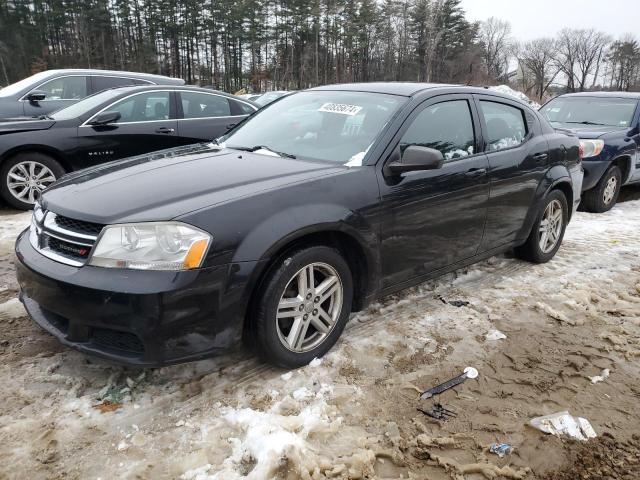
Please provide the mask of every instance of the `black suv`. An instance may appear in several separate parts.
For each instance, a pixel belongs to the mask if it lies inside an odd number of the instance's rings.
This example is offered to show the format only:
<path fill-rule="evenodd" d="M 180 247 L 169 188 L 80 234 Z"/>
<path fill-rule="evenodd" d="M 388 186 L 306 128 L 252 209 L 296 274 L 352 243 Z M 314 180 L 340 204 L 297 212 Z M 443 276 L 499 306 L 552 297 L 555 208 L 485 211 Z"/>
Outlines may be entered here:
<path fill-rule="evenodd" d="M 616 92 L 587 92 L 559 96 L 550 101 L 539 110 L 554 126 L 570 129 L 579 136 L 583 152 L 585 175 L 583 185 L 583 200 L 585 208 L 592 212 L 601 213 L 609 210 L 615 205 L 622 185 L 640 182 L 640 93 Z"/>
<path fill-rule="evenodd" d="M 372 300 L 515 247 L 518 255 L 533 262 L 548 262 L 560 247 L 566 225 L 580 200 L 582 174 L 577 137 L 555 131 L 541 115 L 515 99 L 479 88 L 407 83 L 372 83 L 321 87 L 283 97 L 255 113 L 217 142 L 114 162 L 68 175 L 44 192 L 34 211 L 32 225 L 16 239 L 16 264 L 22 303 L 35 321 L 67 345 L 114 361 L 147 366 L 201 359 L 227 349 L 244 337 L 253 350 L 269 361 L 285 367 L 298 367 L 327 352 L 339 337 L 352 311 L 360 310 Z"/>
<path fill-rule="evenodd" d="M 23 117 L 36 117 L 47 114 L 68 106 L 94 93 L 111 88 L 128 85 L 184 85 L 184 80 L 157 75 L 120 71 L 113 71 L 90 69 L 63 69 L 42 71 L 16 83 L 0 89 L 0 119 Z"/>

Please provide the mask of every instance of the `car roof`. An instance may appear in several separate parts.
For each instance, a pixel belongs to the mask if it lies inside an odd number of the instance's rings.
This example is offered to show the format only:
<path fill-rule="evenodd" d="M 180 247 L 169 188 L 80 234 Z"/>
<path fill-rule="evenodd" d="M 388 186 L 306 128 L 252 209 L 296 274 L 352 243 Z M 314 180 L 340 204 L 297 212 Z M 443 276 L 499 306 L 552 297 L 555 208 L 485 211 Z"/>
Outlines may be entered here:
<path fill-rule="evenodd" d="M 199 92 L 209 94 L 215 94 L 230 98 L 259 107 L 255 102 L 242 97 L 217 90 L 209 88 L 183 85 L 137 85 L 131 86 L 114 87 L 108 90 L 125 93 L 130 93 L 160 90 L 174 90 Z"/>
<path fill-rule="evenodd" d="M 52 76 L 64 74 L 87 75 L 99 75 L 122 76 L 145 79 L 155 79 L 165 81 L 170 80 L 177 83 L 185 81 L 179 78 L 147 73 L 125 71 L 94 69 L 52 69 L 44 71 Z"/>
<path fill-rule="evenodd" d="M 612 98 L 621 98 L 636 99 L 640 99 L 640 92 L 633 92 L 611 91 L 594 91 L 592 92 L 585 92 L 569 93 L 560 95 L 559 97 L 589 97 Z"/>
<path fill-rule="evenodd" d="M 497 91 L 491 90 L 487 87 L 471 86 L 450 84 L 430 83 L 408 82 L 372 82 L 370 83 L 360 83 L 328 85 L 309 89 L 312 91 L 352 91 L 378 93 L 410 97 L 422 92 L 431 91 L 438 94 L 458 93 L 479 94 L 494 96 L 506 99 L 520 103 L 531 108 L 531 106 L 523 102 L 518 98 Z"/>

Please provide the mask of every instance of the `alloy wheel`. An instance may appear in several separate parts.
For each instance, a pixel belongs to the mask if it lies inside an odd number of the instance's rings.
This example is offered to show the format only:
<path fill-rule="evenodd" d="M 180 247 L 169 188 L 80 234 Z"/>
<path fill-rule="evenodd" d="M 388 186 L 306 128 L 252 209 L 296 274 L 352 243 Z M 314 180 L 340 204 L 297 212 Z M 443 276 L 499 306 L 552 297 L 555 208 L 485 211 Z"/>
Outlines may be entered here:
<path fill-rule="evenodd" d="M 613 201 L 617 188 L 618 182 L 616 176 L 611 176 L 608 180 L 605 186 L 603 193 L 603 201 L 606 206 Z"/>
<path fill-rule="evenodd" d="M 541 220 L 539 228 L 539 245 L 542 252 L 546 254 L 550 252 L 556 247 L 563 229 L 563 209 L 561 204 L 558 200 L 554 199 L 546 207 Z"/>
<path fill-rule="evenodd" d="M 22 202 L 33 204 L 38 198 L 41 192 L 56 180 L 54 173 L 46 166 L 41 163 L 34 161 L 26 161 L 15 164 L 9 171 L 6 179 L 8 188 L 12 196 Z"/>
<path fill-rule="evenodd" d="M 299 270 L 290 280 L 287 284 L 277 306 L 276 320 L 276 327 L 280 341 L 288 350 L 298 353 L 303 353 L 314 349 L 326 339 L 339 319 L 343 302 L 343 284 L 336 270 L 331 266 L 325 263 L 312 263 Z"/>

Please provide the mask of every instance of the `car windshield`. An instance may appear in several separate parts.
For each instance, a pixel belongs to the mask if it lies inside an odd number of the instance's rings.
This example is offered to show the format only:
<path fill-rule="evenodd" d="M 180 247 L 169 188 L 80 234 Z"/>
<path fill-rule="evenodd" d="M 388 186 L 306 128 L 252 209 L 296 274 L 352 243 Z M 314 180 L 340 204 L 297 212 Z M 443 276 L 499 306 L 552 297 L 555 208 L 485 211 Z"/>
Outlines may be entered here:
<path fill-rule="evenodd" d="M 49 77 L 51 73 L 44 71 L 33 75 L 22 80 L 12 84 L 0 89 L 0 97 L 7 97 L 15 95 L 19 93 L 23 90 L 35 85 L 36 83 Z"/>
<path fill-rule="evenodd" d="M 124 88 L 119 88 L 102 91 L 77 102 L 67 107 L 61 109 L 47 116 L 55 120 L 67 120 L 76 118 L 91 110 L 105 102 L 117 97 L 123 93 Z"/>
<path fill-rule="evenodd" d="M 405 97 L 375 93 L 344 91 L 307 91 L 288 96 L 256 113 L 240 126 L 219 140 L 231 148 L 268 151 L 286 156 L 360 165 L 369 148 L 390 119 L 406 101 Z"/>
<path fill-rule="evenodd" d="M 596 97 L 588 97 L 558 97 L 541 108 L 541 112 L 551 123 L 561 123 L 591 125 L 599 125 L 621 127 L 627 127 L 631 124 L 638 100 L 631 99 Z"/>

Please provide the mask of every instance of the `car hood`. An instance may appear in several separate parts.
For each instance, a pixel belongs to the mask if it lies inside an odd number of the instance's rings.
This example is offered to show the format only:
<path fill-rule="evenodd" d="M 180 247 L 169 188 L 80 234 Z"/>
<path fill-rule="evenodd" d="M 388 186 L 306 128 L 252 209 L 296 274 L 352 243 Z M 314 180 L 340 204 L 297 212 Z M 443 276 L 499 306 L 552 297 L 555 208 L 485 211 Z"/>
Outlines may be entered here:
<path fill-rule="evenodd" d="M 103 224 L 143 221 L 169 220 L 192 211 L 271 189 L 342 171 L 348 167 L 312 161 L 291 159 L 221 148 L 210 143 L 171 149 L 106 164 L 74 173 L 64 177 L 43 193 L 41 201 L 44 208 L 67 217 Z"/>
<path fill-rule="evenodd" d="M 56 122 L 52 120 L 39 120 L 25 117 L 24 119 L 11 119 L 11 121 L 0 121 L 0 135 L 12 133 L 32 131 L 42 130 L 46 130 L 52 127 Z"/>
<path fill-rule="evenodd" d="M 608 133 L 626 130 L 622 127 L 597 125 L 579 125 L 567 123 L 554 123 L 552 126 L 573 132 L 580 138 L 589 139 L 596 139 Z"/>

